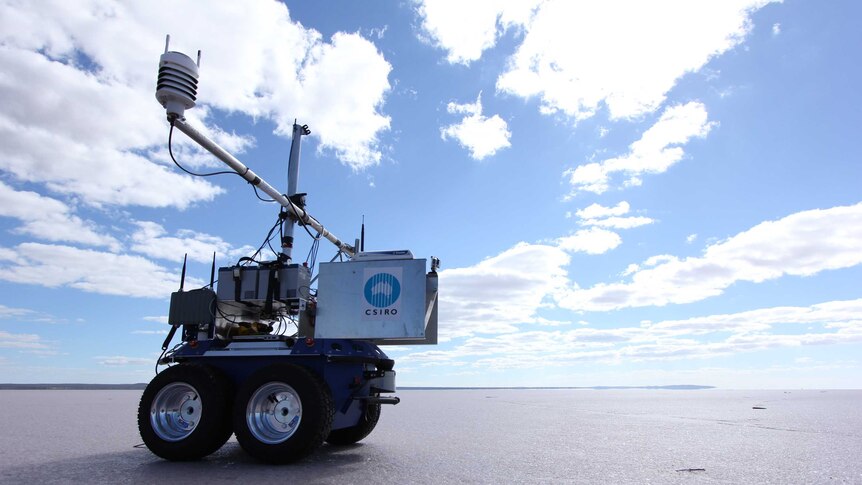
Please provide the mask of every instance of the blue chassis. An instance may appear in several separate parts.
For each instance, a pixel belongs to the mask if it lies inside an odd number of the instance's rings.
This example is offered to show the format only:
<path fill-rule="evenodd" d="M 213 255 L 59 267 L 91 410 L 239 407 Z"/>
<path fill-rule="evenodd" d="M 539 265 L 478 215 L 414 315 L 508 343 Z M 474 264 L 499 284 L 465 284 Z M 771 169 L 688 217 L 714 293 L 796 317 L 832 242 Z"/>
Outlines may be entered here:
<path fill-rule="evenodd" d="M 380 390 L 372 387 L 375 378 L 381 377 L 384 371 L 391 371 L 394 364 L 377 346 L 367 341 L 339 339 L 323 339 L 308 341 L 301 339 L 279 339 L 271 340 L 232 342 L 222 345 L 220 341 L 210 340 L 183 343 L 181 347 L 167 357 L 164 361 L 176 363 L 192 362 L 211 366 L 223 372 L 232 382 L 234 389 L 238 389 L 246 379 L 261 368 L 277 363 L 288 363 L 303 366 L 321 378 L 328 385 L 333 401 L 334 414 L 332 430 L 356 426 L 362 417 L 365 406 L 365 399 L 379 392 L 394 392 L 395 388 L 388 390 Z"/>

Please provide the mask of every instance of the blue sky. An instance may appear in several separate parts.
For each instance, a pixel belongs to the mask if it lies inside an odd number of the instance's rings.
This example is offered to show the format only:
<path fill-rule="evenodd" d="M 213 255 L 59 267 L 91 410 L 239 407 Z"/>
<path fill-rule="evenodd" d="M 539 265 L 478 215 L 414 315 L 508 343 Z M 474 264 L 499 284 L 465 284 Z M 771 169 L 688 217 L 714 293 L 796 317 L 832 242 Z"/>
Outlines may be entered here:
<path fill-rule="evenodd" d="M 481 386 L 556 386 L 702 384 L 734 388 L 858 388 L 862 383 L 862 194 L 858 144 L 862 122 L 858 58 L 860 5 L 851 1 L 576 2 L 280 2 L 261 0 L 250 2 L 137 2 L 0 2 L 0 378 L 0 382 L 147 382 L 165 334 L 169 293 L 177 288 L 183 252 L 189 252 L 191 283 L 207 280 L 212 251 L 225 266 L 258 247 L 277 214 L 236 177 L 194 179 L 174 169 L 167 155 L 167 123 L 153 93 L 158 60 L 169 32 L 173 49 L 191 54 L 202 49 L 199 102 L 187 118 L 277 187 L 285 187 L 290 127 L 295 117 L 313 131 L 304 141 L 299 188 L 309 194 L 309 211 L 337 235 L 351 241 L 366 217 L 368 249 L 411 249 L 418 257 L 441 257 L 440 345 L 385 348 L 396 359 L 400 385 Z M 175 143 L 180 160 L 200 171 L 219 167 L 213 158 L 179 136 Z M 301 239 L 294 255 L 303 260 L 311 241 Z M 319 259 L 330 259 L 335 249 L 323 244 Z"/>

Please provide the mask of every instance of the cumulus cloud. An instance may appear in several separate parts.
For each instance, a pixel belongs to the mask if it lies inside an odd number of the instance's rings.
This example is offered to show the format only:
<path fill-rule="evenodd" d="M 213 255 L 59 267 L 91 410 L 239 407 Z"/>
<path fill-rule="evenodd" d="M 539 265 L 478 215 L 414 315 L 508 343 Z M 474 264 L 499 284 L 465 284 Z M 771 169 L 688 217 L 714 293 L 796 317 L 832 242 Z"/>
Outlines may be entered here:
<path fill-rule="evenodd" d="M 449 138 L 454 138 L 465 148 L 469 149 L 472 159 L 480 160 L 493 155 L 499 150 L 511 146 L 509 141 L 511 134 L 508 130 L 507 123 L 498 114 L 488 117 L 482 116 L 481 92 L 474 104 L 458 104 L 451 101 L 447 106 L 447 112 L 454 114 L 465 114 L 466 116 L 458 123 L 441 128 L 441 137 L 445 140 Z"/>
<path fill-rule="evenodd" d="M 13 231 L 17 233 L 30 235 L 48 241 L 56 241 L 71 242 L 97 246 L 107 246 L 112 249 L 119 248 L 119 242 L 111 236 L 100 234 L 95 224 L 72 214 L 73 210 L 63 202 L 31 191 L 17 191 L 0 181 L 0 216 L 18 219 L 23 224 Z"/>
<path fill-rule="evenodd" d="M 565 0 L 518 2 L 423 0 L 418 7 L 423 33 L 432 44 L 446 50 L 448 62 L 467 64 L 481 57 L 482 52 L 494 46 L 501 35 L 511 28 L 524 35 L 496 84 L 499 91 L 525 98 L 540 98 L 542 113 L 562 113 L 577 120 L 591 117 L 604 104 L 613 118 L 633 118 L 656 110 L 664 101 L 668 92 L 683 75 L 701 69 L 713 58 L 739 45 L 752 28 L 751 14 L 772 0 L 719 0 L 695 3 L 679 0 L 664 2 L 573 2 Z"/>
<path fill-rule="evenodd" d="M 125 3 L 106 0 L 86 0 L 82 2 L 46 2 L 5 4 L 0 22 L 0 102 L 4 107 L 0 120 L 0 168 L 18 180 L 46 185 L 52 192 L 77 196 L 87 205 L 139 205 L 155 207 L 185 207 L 194 202 L 210 200 L 221 191 L 210 183 L 173 172 L 164 167 L 163 150 L 167 129 L 163 111 L 153 97 L 157 63 L 167 31 L 175 33 L 171 49 L 191 53 L 203 49 L 199 97 L 200 107 L 189 112 L 190 119 L 198 119 L 229 146 L 240 149 L 247 146 L 242 136 L 222 132 L 211 123 L 212 108 L 275 121 L 277 133 L 288 134 L 295 117 L 310 125 L 323 150 L 330 150 L 345 164 L 357 170 L 379 163 L 378 136 L 389 128 L 389 117 L 380 112 L 389 84 L 391 67 L 371 42 L 354 33 L 337 33 L 329 40 L 292 20 L 284 3 L 267 0 L 211 3 L 204 10 L 195 5 L 163 1 Z M 213 35 L 211 25 L 221 25 L 218 35 Z"/>
<path fill-rule="evenodd" d="M 151 161 L 142 150 L 152 145 L 166 143 L 164 117 L 153 100 L 151 83 L 138 89 L 115 81 L 100 79 L 94 74 L 59 61 L 50 59 L 43 54 L 6 44 L 0 46 L 0 62 L 4 66 L 4 75 L 0 75 L 0 102 L 4 107 L 0 120 L 0 169 L 11 174 L 16 181 L 44 183 L 52 192 L 77 196 L 85 203 L 95 206 L 106 204 L 185 207 L 195 200 L 211 200 L 220 190 L 205 181 L 179 175 Z"/>
<path fill-rule="evenodd" d="M 421 39 L 447 51 L 447 60 L 451 63 L 467 64 L 480 58 L 483 51 L 495 45 L 497 39 L 506 29 L 523 25 L 529 20 L 541 0 L 510 0 L 506 1 L 480 0 L 465 2 L 454 0 L 421 0 L 417 6 L 417 12 L 422 22 L 422 27 L 425 34 Z"/>
<path fill-rule="evenodd" d="M 485 334 L 514 331 L 517 325 L 532 320 L 545 299 L 566 287 L 568 283 L 565 269 L 571 258 L 560 248 L 547 245 L 520 243 L 512 248 L 470 267 L 449 269 L 440 272 L 440 286 L 447 289 L 440 295 L 440 338 L 447 340 L 477 333 Z"/>
<path fill-rule="evenodd" d="M 470 336 L 449 350 L 411 352 L 399 358 L 399 363 L 421 367 L 455 364 L 477 370 L 530 369 L 545 369 L 592 362 L 607 364 L 636 361 L 662 361 L 688 359 L 701 359 L 776 348 L 815 345 L 831 345 L 862 342 L 862 299 L 844 301 L 831 301 L 804 307 L 772 307 L 736 313 L 703 316 L 682 320 L 671 320 L 607 329 L 581 327 L 568 330 L 541 330 L 513 332 L 495 336 Z M 795 330 L 802 325 L 809 327 L 807 334 Z M 710 335 L 709 341 L 703 341 L 704 335 Z"/>
<path fill-rule="evenodd" d="M 645 132 L 640 139 L 629 146 L 629 152 L 623 156 L 585 164 L 563 172 L 572 187 L 571 197 L 583 191 L 601 194 L 610 188 L 610 179 L 613 174 L 620 173 L 628 177 L 624 184 L 631 186 L 641 185 L 641 175 L 663 173 L 684 157 L 685 153 L 682 147 L 693 138 L 705 138 L 716 123 L 707 121 L 707 113 L 703 104 L 698 102 L 690 102 L 683 105 L 677 105 L 667 108 L 656 123 Z"/>
<path fill-rule="evenodd" d="M 679 320 L 668 320 L 651 325 L 651 329 L 681 331 L 693 335 L 698 335 L 716 332 L 752 333 L 771 329 L 777 325 L 794 324 L 819 324 L 826 328 L 855 327 L 857 331 L 862 331 L 862 299 L 826 302 L 806 307 L 785 306 L 768 308 L 730 314 L 723 314 Z"/>
<path fill-rule="evenodd" d="M 630 203 L 623 201 L 612 207 L 606 207 L 596 203 L 594 203 L 587 207 L 576 211 L 577 216 L 582 219 L 589 220 L 615 216 L 621 216 L 627 214 L 630 209 Z"/>
<path fill-rule="evenodd" d="M 274 101 L 276 111 L 273 115 L 279 126 L 277 132 L 287 136 L 291 133 L 294 117 L 305 120 L 320 139 L 320 148 L 333 150 L 341 161 L 355 170 L 360 170 L 378 164 L 382 158 L 377 137 L 390 128 L 390 117 L 378 112 L 390 87 L 388 76 L 392 68 L 372 43 L 356 34 L 336 33 L 330 43 L 317 43 L 309 49 L 309 58 L 298 74 L 293 74 L 293 79 L 280 81 L 288 84 L 274 84 L 270 88 L 280 94 Z M 290 89 L 291 83 L 297 83 L 301 89 L 296 92 Z"/>
<path fill-rule="evenodd" d="M 581 252 L 593 255 L 602 254 L 619 246 L 622 242 L 621 236 L 614 232 L 599 228 L 590 228 L 577 231 L 571 235 L 559 238 L 555 241 L 560 248 L 566 251 L 575 253 Z"/>
<path fill-rule="evenodd" d="M 623 216 L 629 212 L 630 206 L 628 202 L 623 201 L 612 207 L 605 207 L 599 204 L 595 203 L 583 209 L 576 211 L 576 215 L 580 218 L 579 224 L 586 226 L 592 226 L 604 228 L 624 229 L 628 229 L 650 224 L 655 221 L 650 218 L 642 216 Z"/>
<path fill-rule="evenodd" d="M 0 280 L 51 287 L 69 287 L 93 293 L 139 297 L 164 298 L 178 287 L 179 275 L 139 256 L 121 255 L 103 251 L 87 250 L 68 246 L 36 243 L 24 243 L 12 248 L 4 248 L 3 254 L 10 257 L 2 257 L 0 261 L 7 260 L 8 264 L 0 265 Z M 203 286 L 203 281 L 188 277 L 186 283 L 188 287 Z"/>
<path fill-rule="evenodd" d="M 623 201 L 612 207 L 606 207 L 596 203 L 574 212 L 578 219 L 577 223 L 587 228 L 579 230 L 573 234 L 557 239 L 556 243 L 564 250 L 572 252 L 583 252 L 589 254 L 601 254 L 616 248 L 623 242 L 619 234 L 608 229 L 629 229 L 653 223 L 653 219 L 642 216 L 625 216 L 630 210 L 629 202 Z"/>
<path fill-rule="evenodd" d="M 853 267 L 862 262 L 862 204 L 799 212 L 775 221 L 763 222 L 746 231 L 707 247 L 702 257 L 679 258 L 669 255 L 656 256 L 627 271 L 631 281 L 610 284 L 602 283 L 589 288 L 574 290 L 560 300 L 560 306 L 575 310 L 602 311 L 631 307 L 658 306 L 693 302 L 721 294 L 726 288 L 738 281 L 745 281 L 757 283 L 787 275 L 809 276 L 826 270 Z"/>
<path fill-rule="evenodd" d="M 190 260 L 207 263 L 212 261 L 214 252 L 219 257 L 235 258 L 250 254 L 256 249 L 247 245 L 236 249 L 219 237 L 187 230 L 179 230 L 176 236 L 169 236 L 163 227 L 157 223 L 149 221 L 136 221 L 138 229 L 130 236 L 133 243 L 130 247 L 132 251 L 146 255 L 153 258 L 176 261 L 179 255 L 187 254 Z"/>
<path fill-rule="evenodd" d="M 664 2 L 572 2 L 564 0 L 552 0 L 543 3 L 525 27 L 524 40 L 509 61 L 508 69 L 497 79 L 498 90 L 525 98 L 538 97 L 541 101 L 541 111 L 549 114 L 559 112 L 578 120 L 593 116 L 602 104 L 606 105 L 612 118 L 633 118 L 656 110 L 664 101 L 668 92 L 683 75 L 700 70 L 710 59 L 727 51 L 742 42 L 751 28 L 750 13 L 770 2 L 766 0 L 715 1 L 694 3 L 683 0 Z"/>
<path fill-rule="evenodd" d="M 582 221 L 582 224 L 588 226 L 593 226 L 605 228 L 625 229 L 629 229 L 651 224 L 655 221 L 650 218 L 642 216 L 632 216 L 630 217 L 611 217 L 603 219 L 590 219 Z"/>

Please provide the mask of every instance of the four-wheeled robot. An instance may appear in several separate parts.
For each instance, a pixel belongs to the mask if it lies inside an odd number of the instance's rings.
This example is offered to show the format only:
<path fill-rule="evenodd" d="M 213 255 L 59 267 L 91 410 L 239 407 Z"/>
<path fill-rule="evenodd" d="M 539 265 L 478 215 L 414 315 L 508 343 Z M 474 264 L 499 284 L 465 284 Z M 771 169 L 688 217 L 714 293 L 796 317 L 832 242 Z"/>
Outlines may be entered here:
<path fill-rule="evenodd" d="M 307 126 L 294 125 L 288 168 L 288 191 L 282 195 L 241 162 L 187 123 L 183 112 L 196 104 L 200 51 L 196 62 L 183 53 L 168 51 L 169 37 L 159 64 L 156 98 L 166 109 L 172 137 L 176 128 L 226 164 L 237 174 L 280 205 L 278 219 L 258 252 L 216 271 L 215 256 L 208 286 L 184 291 L 186 266 L 184 261 L 179 291 L 172 293 L 168 321 L 170 328 L 157 365 L 168 365 L 145 388 L 138 411 L 138 426 L 144 442 L 153 453 L 168 460 L 195 460 L 215 452 L 234 434 L 243 449 L 257 459 L 271 463 L 289 463 L 309 454 L 325 442 L 335 445 L 353 444 L 365 438 L 377 424 L 383 404 L 397 404 L 394 364 L 377 345 L 437 344 L 437 258 L 431 257 L 430 267 L 406 250 L 365 252 L 364 236 L 351 245 L 339 240 L 306 211 L 306 195 L 297 192 L 301 137 L 310 134 Z M 315 262 L 295 263 L 291 256 L 296 225 L 312 236 L 314 255 L 321 238 L 332 242 L 339 250 L 331 262 L 318 264 L 318 274 L 313 276 Z M 281 249 L 272 251 L 273 260 L 265 260 L 263 250 L 277 235 Z M 181 342 L 171 348 L 170 343 L 179 330 Z"/>

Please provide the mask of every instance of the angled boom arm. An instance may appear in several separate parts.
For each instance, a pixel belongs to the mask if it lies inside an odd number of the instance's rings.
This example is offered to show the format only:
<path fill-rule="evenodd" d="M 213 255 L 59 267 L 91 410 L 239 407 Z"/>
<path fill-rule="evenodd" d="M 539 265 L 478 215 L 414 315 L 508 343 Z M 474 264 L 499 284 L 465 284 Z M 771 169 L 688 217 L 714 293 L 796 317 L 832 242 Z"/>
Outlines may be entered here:
<path fill-rule="evenodd" d="M 245 165 L 217 144 L 185 122 L 181 116 L 173 121 L 175 127 L 212 154 L 222 161 L 246 180 L 271 197 L 281 205 L 300 222 L 311 227 L 336 246 L 341 251 L 351 257 L 355 256 L 356 248 L 342 241 L 328 230 L 318 221 L 307 212 L 293 203 L 286 197 L 261 178 Z"/>

